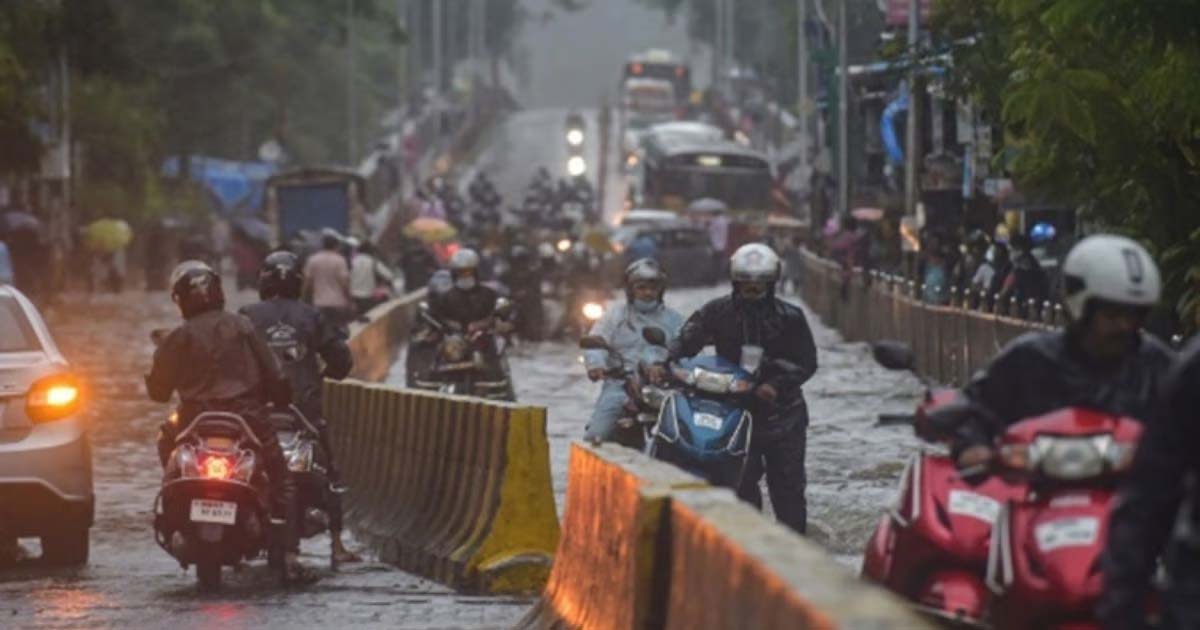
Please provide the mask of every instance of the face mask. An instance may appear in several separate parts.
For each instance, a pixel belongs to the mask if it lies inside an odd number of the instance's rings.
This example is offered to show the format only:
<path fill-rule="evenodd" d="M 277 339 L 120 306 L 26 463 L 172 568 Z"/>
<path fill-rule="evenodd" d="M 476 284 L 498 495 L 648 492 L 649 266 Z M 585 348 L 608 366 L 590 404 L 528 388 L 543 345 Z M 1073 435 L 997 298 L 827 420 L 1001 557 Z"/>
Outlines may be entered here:
<path fill-rule="evenodd" d="M 638 300 L 634 299 L 633 303 L 635 310 L 641 313 L 648 313 L 653 311 L 658 308 L 659 303 L 655 300 Z"/>
<path fill-rule="evenodd" d="M 463 290 L 470 290 L 476 287 L 476 278 L 469 276 L 467 277 L 458 278 L 454 281 L 456 288 Z"/>

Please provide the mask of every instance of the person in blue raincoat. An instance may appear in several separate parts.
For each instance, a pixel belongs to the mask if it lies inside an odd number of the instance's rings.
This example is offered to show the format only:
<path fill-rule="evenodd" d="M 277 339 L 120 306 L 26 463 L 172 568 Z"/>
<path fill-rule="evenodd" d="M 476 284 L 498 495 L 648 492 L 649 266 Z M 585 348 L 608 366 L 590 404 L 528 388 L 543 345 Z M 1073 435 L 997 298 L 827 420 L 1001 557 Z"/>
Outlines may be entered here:
<path fill-rule="evenodd" d="M 588 376 L 593 381 L 604 381 L 600 395 L 586 430 L 586 437 L 591 440 L 610 441 L 627 399 L 622 379 L 606 377 L 606 368 L 619 367 L 635 370 L 638 360 L 653 359 L 652 346 L 643 339 L 643 329 L 647 327 L 659 327 L 666 333 L 668 342 L 675 338 L 683 324 L 683 316 L 663 303 L 667 280 L 666 274 L 655 260 L 646 258 L 633 261 L 623 274 L 627 301 L 614 306 L 595 324 L 589 334 L 601 337 L 626 360 L 623 366 L 617 357 L 605 350 L 587 350 L 584 357 Z"/>

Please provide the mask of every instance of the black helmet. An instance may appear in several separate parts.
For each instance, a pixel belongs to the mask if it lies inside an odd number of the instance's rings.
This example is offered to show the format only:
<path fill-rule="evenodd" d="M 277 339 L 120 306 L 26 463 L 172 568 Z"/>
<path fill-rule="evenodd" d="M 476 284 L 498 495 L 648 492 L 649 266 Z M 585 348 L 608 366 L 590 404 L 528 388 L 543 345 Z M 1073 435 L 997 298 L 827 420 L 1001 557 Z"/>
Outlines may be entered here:
<path fill-rule="evenodd" d="M 298 257 L 290 251 L 277 251 L 268 255 L 265 259 L 259 274 L 258 285 L 260 299 L 265 300 L 278 297 L 289 299 L 300 299 L 303 277 Z"/>
<path fill-rule="evenodd" d="M 220 279 L 217 273 L 205 263 L 195 260 L 188 260 L 179 264 L 172 273 L 170 281 L 172 299 L 178 306 L 184 319 L 189 319 L 204 312 L 223 309 L 225 301 Z"/>

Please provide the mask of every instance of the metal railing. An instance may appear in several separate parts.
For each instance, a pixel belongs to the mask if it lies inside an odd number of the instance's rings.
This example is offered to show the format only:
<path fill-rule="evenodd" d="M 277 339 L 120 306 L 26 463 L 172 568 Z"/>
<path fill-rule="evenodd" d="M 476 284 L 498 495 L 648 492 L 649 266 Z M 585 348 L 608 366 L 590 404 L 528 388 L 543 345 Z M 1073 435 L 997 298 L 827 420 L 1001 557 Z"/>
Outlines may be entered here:
<path fill-rule="evenodd" d="M 899 276 L 859 269 L 847 270 L 837 263 L 806 252 L 803 256 L 802 296 L 807 305 L 829 326 L 839 331 L 847 341 L 895 340 L 909 344 L 915 351 L 918 371 L 947 385 L 964 385 L 973 373 L 983 367 L 1008 342 L 1024 333 L 1055 328 L 1064 320 L 1061 306 L 1050 302 L 1018 304 L 1014 299 L 1004 300 L 970 291 L 964 294 L 954 290 L 934 304 L 921 298 L 927 294 L 923 286 Z"/>

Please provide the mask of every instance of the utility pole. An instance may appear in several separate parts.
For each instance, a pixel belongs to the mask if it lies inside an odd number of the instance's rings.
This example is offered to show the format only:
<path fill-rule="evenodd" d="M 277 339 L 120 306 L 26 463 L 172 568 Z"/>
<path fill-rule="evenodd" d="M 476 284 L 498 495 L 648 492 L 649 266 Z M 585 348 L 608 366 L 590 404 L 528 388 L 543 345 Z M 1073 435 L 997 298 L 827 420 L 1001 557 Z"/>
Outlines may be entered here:
<path fill-rule="evenodd" d="M 807 80 L 808 68 L 807 15 L 807 8 L 808 0 L 797 0 L 798 72 L 798 118 L 799 132 L 798 136 L 799 150 L 798 169 L 802 176 L 809 171 L 809 148 L 811 144 L 809 134 L 808 97 L 808 84 Z"/>
<path fill-rule="evenodd" d="M 919 135 L 919 115 L 922 104 L 918 87 L 919 76 L 920 26 L 920 0 L 909 0 L 908 45 L 909 68 L 908 77 L 908 99 L 909 103 L 906 122 L 905 167 L 905 212 L 910 216 L 915 216 L 918 202 L 919 171 L 922 154 Z"/>
<path fill-rule="evenodd" d="M 714 44 L 712 56 L 712 84 L 714 88 L 719 84 L 722 74 L 722 66 L 724 65 L 725 53 L 725 44 L 724 40 L 725 36 L 724 20 L 726 15 L 725 6 L 726 0 L 713 0 L 714 6 Z"/>
<path fill-rule="evenodd" d="M 848 96 L 847 29 L 846 8 L 847 0 L 840 0 L 838 11 L 838 59 L 839 63 L 838 130 L 838 211 L 840 216 L 846 216 L 849 212 L 849 193 L 848 126 Z"/>
<path fill-rule="evenodd" d="M 352 167 L 356 166 L 359 158 L 358 139 L 357 104 L 355 85 L 356 64 L 355 53 L 356 44 L 355 7 L 355 0 L 346 0 L 347 40 L 347 99 L 348 121 L 348 157 L 347 164 Z"/>
<path fill-rule="evenodd" d="M 729 61 L 728 69 L 731 71 L 737 68 L 737 52 L 736 19 L 735 4 L 734 0 L 726 0 L 726 5 L 727 15 L 725 21 L 727 32 L 726 38 L 728 50 L 727 52 Z"/>
<path fill-rule="evenodd" d="M 443 8 L 441 0 L 434 0 L 432 4 L 431 29 L 432 35 L 432 67 L 434 75 L 434 89 L 440 95 L 443 90 Z"/>

